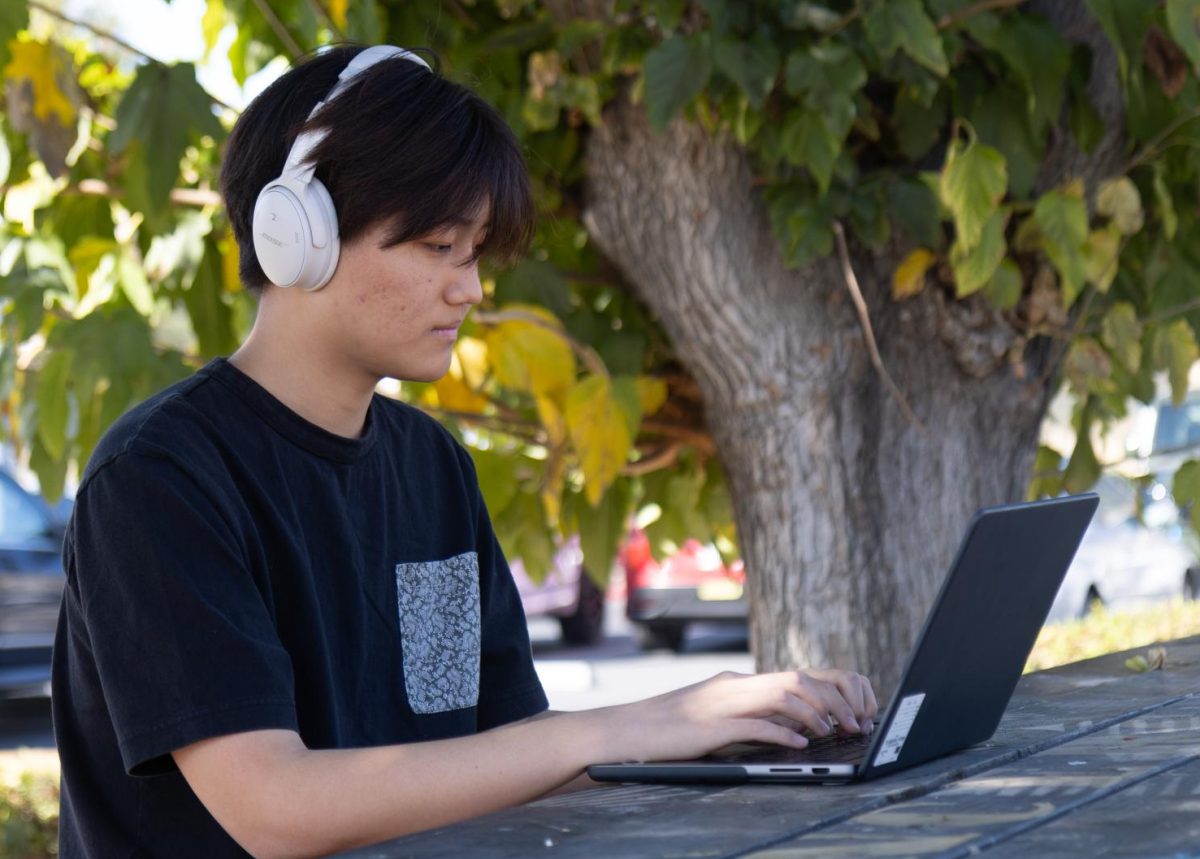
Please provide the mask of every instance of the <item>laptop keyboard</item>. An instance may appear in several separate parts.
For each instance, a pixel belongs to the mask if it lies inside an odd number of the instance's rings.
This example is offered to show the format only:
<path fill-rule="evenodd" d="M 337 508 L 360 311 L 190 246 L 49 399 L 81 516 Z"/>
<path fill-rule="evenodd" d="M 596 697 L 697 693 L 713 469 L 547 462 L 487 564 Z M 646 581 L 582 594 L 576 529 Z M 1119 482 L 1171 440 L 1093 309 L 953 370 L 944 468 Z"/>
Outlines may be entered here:
<path fill-rule="evenodd" d="M 789 749 L 778 746 L 761 746 L 718 756 L 721 761 L 735 763 L 777 764 L 812 763 L 856 763 L 864 758 L 871 742 L 871 737 L 859 735 L 848 736 L 833 735 L 825 737 L 810 738 L 809 746 L 804 749 Z"/>

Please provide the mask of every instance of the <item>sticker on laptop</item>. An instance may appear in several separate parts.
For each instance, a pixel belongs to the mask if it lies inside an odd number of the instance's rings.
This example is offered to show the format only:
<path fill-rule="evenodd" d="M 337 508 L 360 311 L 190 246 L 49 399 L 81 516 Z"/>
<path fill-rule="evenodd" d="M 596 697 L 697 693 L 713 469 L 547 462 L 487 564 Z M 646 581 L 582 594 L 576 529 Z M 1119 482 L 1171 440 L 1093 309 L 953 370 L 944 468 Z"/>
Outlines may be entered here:
<path fill-rule="evenodd" d="M 875 758 L 874 765 L 879 766 L 894 762 L 898 759 L 917 715 L 926 696 L 924 692 L 904 697 L 901 701 L 894 718 Z"/>

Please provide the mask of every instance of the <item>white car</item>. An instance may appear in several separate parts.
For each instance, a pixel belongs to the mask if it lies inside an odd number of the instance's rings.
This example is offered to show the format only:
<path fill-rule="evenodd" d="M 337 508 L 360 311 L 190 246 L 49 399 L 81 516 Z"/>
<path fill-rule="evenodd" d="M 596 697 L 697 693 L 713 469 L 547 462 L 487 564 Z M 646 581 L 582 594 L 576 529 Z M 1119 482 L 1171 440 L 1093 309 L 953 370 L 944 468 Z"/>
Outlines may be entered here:
<path fill-rule="evenodd" d="M 1140 522 L 1136 514 L 1138 487 L 1126 478 L 1114 475 L 1104 475 L 1096 487 L 1101 500 L 1096 514 L 1058 593 L 1049 615 L 1051 621 L 1082 617 L 1096 604 L 1112 608 L 1127 608 L 1152 601 L 1182 597 L 1195 600 L 1200 586 L 1200 561 L 1197 554 L 1195 538 L 1188 525 L 1181 521 L 1178 509 L 1163 484 L 1157 483 L 1143 495 L 1143 514 Z"/>

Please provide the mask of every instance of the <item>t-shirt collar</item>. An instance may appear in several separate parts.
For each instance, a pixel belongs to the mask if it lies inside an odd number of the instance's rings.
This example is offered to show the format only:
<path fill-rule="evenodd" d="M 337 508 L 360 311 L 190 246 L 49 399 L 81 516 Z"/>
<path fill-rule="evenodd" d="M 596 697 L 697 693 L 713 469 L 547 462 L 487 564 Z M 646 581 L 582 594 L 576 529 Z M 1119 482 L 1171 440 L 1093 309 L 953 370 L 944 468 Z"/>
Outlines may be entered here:
<path fill-rule="evenodd" d="M 253 379 L 224 358 L 217 358 L 208 363 L 200 372 L 228 386 L 254 411 L 277 432 L 293 443 L 321 457 L 340 462 L 353 462 L 365 455 L 373 446 L 378 435 L 378 393 L 373 397 L 367 414 L 362 434 L 359 438 L 350 438 L 333 433 L 309 421 L 288 407 Z"/>

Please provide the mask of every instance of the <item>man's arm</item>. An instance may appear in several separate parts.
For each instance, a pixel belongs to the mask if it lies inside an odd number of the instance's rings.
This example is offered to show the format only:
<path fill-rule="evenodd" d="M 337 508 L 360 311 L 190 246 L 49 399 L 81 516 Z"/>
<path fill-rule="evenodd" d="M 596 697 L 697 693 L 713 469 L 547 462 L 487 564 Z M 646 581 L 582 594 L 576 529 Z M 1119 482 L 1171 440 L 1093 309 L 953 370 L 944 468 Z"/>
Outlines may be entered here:
<path fill-rule="evenodd" d="M 247 851 L 259 857 L 314 856 L 393 838 L 530 801 L 574 780 L 593 762 L 692 758 L 734 742 L 759 741 L 799 748 L 807 744 L 805 737 L 771 719 L 793 720 L 816 734 L 828 733 L 830 716 L 852 730 L 867 730 L 878 709 L 868 682 L 857 673 L 812 671 L 757 675 L 725 673 L 699 684 L 633 704 L 580 712 L 549 714 L 468 737 L 411 744 L 347 750 L 308 750 L 296 732 L 276 730 L 253 731 L 204 740 L 173 752 L 185 779 L 218 822 Z"/>

